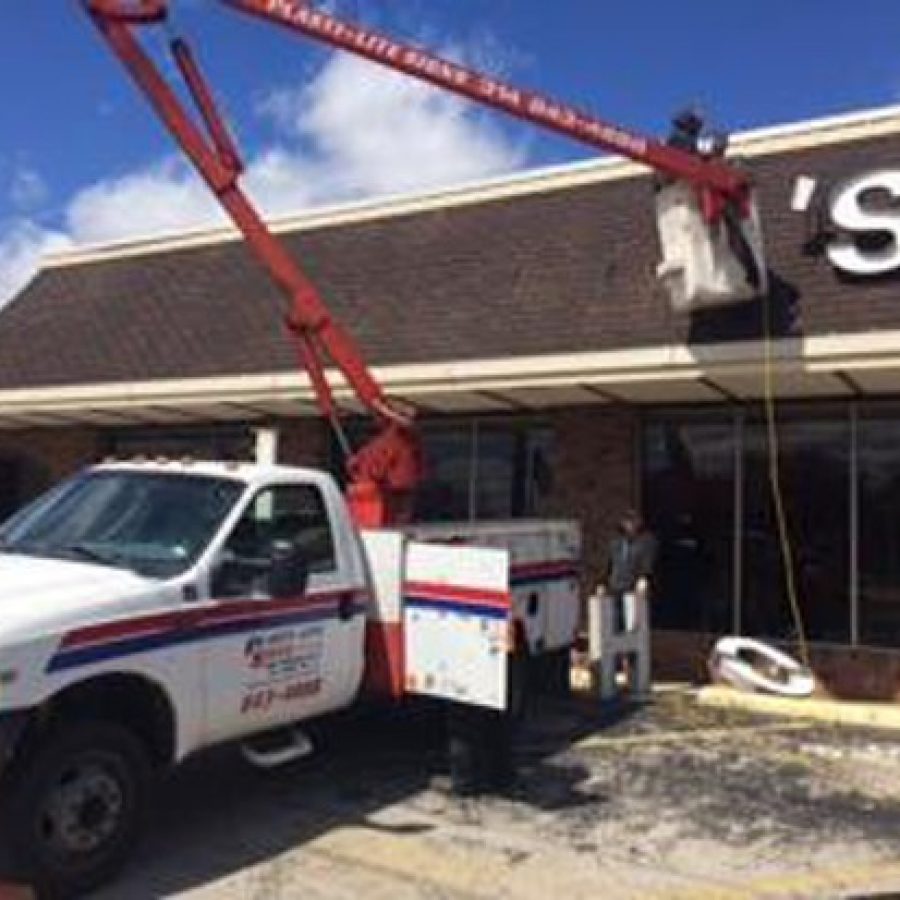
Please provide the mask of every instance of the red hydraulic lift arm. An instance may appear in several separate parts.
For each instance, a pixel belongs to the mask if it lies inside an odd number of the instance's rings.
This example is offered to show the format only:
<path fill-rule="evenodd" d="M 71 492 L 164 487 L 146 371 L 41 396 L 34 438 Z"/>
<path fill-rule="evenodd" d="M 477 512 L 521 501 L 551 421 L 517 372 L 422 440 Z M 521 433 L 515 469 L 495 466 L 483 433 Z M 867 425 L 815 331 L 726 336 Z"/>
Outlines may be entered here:
<path fill-rule="evenodd" d="M 379 524 L 396 516 L 422 477 L 419 444 L 409 413 L 386 398 L 350 335 L 333 319 L 315 289 L 290 254 L 270 232 L 239 186 L 242 164 L 205 83 L 184 42 L 175 40 L 172 46 L 174 58 L 200 114 L 203 128 L 196 124 L 134 36 L 135 27 L 163 22 L 170 0 L 80 0 L 99 29 L 245 237 L 250 248 L 292 304 L 287 323 L 294 336 L 299 359 L 308 372 L 320 406 L 341 437 L 338 412 L 324 371 L 323 356 L 328 356 L 341 371 L 366 409 L 378 419 L 382 431 L 350 457 L 351 497 L 361 523 Z M 544 96 L 524 90 L 328 14 L 301 0 L 218 0 L 230 8 L 353 53 L 556 132 L 631 159 L 669 177 L 694 184 L 707 222 L 749 211 L 751 187 L 747 174 L 719 160 L 636 134 Z"/>
<path fill-rule="evenodd" d="M 167 0 L 80 0 L 92 20 L 243 235 L 250 249 L 291 304 L 285 321 L 293 337 L 299 362 L 308 372 L 320 408 L 333 425 L 348 456 L 351 506 L 360 525 L 375 526 L 406 516 L 410 498 L 422 475 L 419 441 L 410 412 L 389 400 L 371 373 L 356 342 L 331 315 L 317 291 L 282 243 L 273 235 L 238 184 L 244 166 L 208 88 L 185 42 L 175 39 L 171 46 L 173 57 L 199 113 L 202 125 L 197 124 L 153 61 L 142 48 L 134 33 L 137 27 L 162 23 L 167 14 Z M 328 356 L 340 370 L 362 404 L 378 420 L 380 432 L 352 455 L 341 430 L 337 408 L 324 369 L 323 356 Z"/>
<path fill-rule="evenodd" d="M 709 159 L 603 121 L 578 109 L 537 93 L 525 90 L 440 57 L 423 49 L 401 43 L 387 36 L 335 17 L 302 0 L 218 0 L 223 4 L 238 11 L 363 57 L 521 119 L 606 151 L 622 155 L 665 175 L 692 183 L 700 192 L 702 209 L 708 221 L 716 220 L 728 204 L 744 214 L 750 188 L 747 174 L 717 159 Z"/>

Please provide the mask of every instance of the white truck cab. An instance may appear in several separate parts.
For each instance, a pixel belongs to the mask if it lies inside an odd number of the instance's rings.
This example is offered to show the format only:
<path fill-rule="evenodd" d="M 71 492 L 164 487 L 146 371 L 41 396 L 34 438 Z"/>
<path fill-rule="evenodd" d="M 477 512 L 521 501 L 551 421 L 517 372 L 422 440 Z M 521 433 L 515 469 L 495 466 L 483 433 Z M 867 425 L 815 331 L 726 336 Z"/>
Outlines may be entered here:
<path fill-rule="evenodd" d="M 391 695 L 421 694 L 503 710 L 506 702 L 506 656 L 515 635 L 533 652 L 558 650 L 571 644 L 577 624 L 577 531 L 568 525 L 464 526 L 359 534 L 334 479 L 322 471 L 292 467 L 204 462 L 138 462 L 95 465 L 56 487 L 0 527 L 0 807 L 6 822 L 16 822 L 5 839 L 14 867 L 50 890 L 80 890 L 95 884 L 120 864 L 138 829 L 150 774 L 204 747 L 272 731 L 351 706 L 366 681 Z"/>

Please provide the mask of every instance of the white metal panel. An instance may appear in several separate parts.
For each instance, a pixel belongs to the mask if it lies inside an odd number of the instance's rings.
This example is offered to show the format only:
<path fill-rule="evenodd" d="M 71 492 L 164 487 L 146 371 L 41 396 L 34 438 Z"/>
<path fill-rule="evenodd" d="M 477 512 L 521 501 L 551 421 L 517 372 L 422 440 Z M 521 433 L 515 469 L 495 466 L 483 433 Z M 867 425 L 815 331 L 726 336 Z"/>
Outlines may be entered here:
<path fill-rule="evenodd" d="M 830 373 L 796 372 L 776 372 L 773 377 L 774 396 L 781 398 L 794 398 L 840 396 L 848 396 L 852 394 L 852 390 L 848 384 Z M 730 375 L 726 373 L 715 374 L 715 382 L 724 389 L 741 399 L 759 398 L 765 395 L 764 371 L 761 364 L 757 374 Z"/>
<path fill-rule="evenodd" d="M 494 522 L 438 523 L 414 526 L 409 533 L 424 541 L 440 541 L 507 550 L 510 555 L 510 583 L 512 590 L 514 620 L 524 626 L 528 647 L 533 654 L 571 647 L 577 634 L 581 606 L 580 591 L 581 537 L 579 524 L 575 521 L 534 519 Z"/>
<path fill-rule="evenodd" d="M 677 379 L 669 379 L 651 381 L 634 381 L 624 380 L 617 383 L 610 382 L 596 385 L 602 390 L 608 391 L 609 394 L 624 401 L 640 403 L 647 402 L 675 402 L 722 401 L 722 395 L 705 382 L 693 378 Z"/>
<path fill-rule="evenodd" d="M 412 541 L 407 544 L 404 596 L 404 620 L 407 691 L 413 693 L 496 709 L 505 709 L 507 689 L 507 645 L 510 611 L 509 580 L 509 554 L 501 550 L 419 543 Z"/>
<path fill-rule="evenodd" d="M 493 399 L 476 391 L 468 391 L 462 390 L 452 393 L 407 392 L 406 396 L 414 403 L 420 403 L 428 409 L 443 412 L 471 412 L 506 411 L 510 409 L 509 405 L 500 399 Z"/>
<path fill-rule="evenodd" d="M 860 368 L 847 370 L 847 374 L 858 387 L 865 393 L 878 394 L 882 393 L 886 394 L 900 392 L 900 367 L 874 369 Z"/>
<path fill-rule="evenodd" d="M 296 398 L 276 399 L 278 400 L 247 401 L 246 405 L 250 406 L 261 413 L 270 415 L 290 417 L 315 415 L 319 415 L 318 408 L 310 402 Z"/>
<path fill-rule="evenodd" d="M 361 533 L 363 547 L 367 558 L 373 592 L 370 604 L 369 619 L 374 622 L 397 623 L 401 621 L 401 600 L 403 576 L 403 555 L 404 535 L 398 532 L 385 530 L 368 530 Z"/>
<path fill-rule="evenodd" d="M 749 212 L 735 226 L 743 238 L 748 255 L 752 257 L 758 284 L 752 284 L 742 261 L 734 252 L 726 222 L 707 223 L 701 210 L 695 186 L 679 180 L 661 188 L 656 195 L 657 224 L 663 259 L 656 272 L 669 293 L 672 307 L 677 312 L 690 312 L 698 309 L 739 303 L 767 293 L 767 273 L 760 218 L 755 200 L 751 195 Z"/>
<path fill-rule="evenodd" d="M 586 389 L 577 385 L 564 387 L 556 386 L 543 388 L 539 387 L 529 388 L 511 388 L 502 390 L 502 396 L 528 407 L 541 409 L 559 406 L 598 404 L 609 402 L 609 400 L 597 392 Z"/>
<path fill-rule="evenodd" d="M 266 414 L 252 407 L 229 403 L 216 403 L 214 404 L 206 404 L 186 405 L 182 407 L 186 417 L 191 417 L 197 420 L 230 421 L 242 421 L 263 418 Z"/>

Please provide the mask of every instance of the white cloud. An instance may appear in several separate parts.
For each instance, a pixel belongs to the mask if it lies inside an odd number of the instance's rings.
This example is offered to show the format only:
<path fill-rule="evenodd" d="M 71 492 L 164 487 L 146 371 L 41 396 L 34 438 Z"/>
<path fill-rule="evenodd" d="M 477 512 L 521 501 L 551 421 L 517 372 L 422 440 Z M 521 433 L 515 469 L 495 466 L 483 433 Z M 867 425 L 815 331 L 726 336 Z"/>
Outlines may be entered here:
<path fill-rule="evenodd" d="M 48 188 L 40 174 L 35 170 L 26 166 L 18 166 L 13 173 L 9 188 L 9 201 L 16 209 L 24 211 L 32 210 L 44 203 L 49 195 Z"/>
<path fill-rule="evenodd" d="M 453 97 L 348 55 L 334 55 L 307 87 L 273 90 L 259 106 L 258 114 L 274 128 L 274 139 L 250 159 L 245 183 L 260 208 L 271 216 L 334 201 L 435 187 L 510 171 L 524 163 L 524 154 L 480 110 Z M 0 303 L 14 294 L 34 272 L 42 251 L 162 234 L 224 222 L 223 215 L 203 184 L 179 159 L 173 157 L 116 178 L 104 180 L 80 190 L 65 206 L 62 230 L 48 230 L 27 219 L 17 220 L 0 239 Z"/>
<path fill-rule="evenodd" d="M 225 220 L 209 191 L 179 160 L 169 159 L 118 178 L 102 181 L 79 192 L 68 205 L 65 215 L 67 230 L 76 245 L 94 244 L 149 235 L 170 233 Z"/>
<path fill-rule="evenodd" d="M 41 256 L 48 253 L 61 251 L 72 246 L 72 240 L 63 233 L 41 228 L 26 220 L 17 220 L 8 228 L 0 239 L 0 300 L 10 299 L 30 279 Z"/>
<path fill-rule="evenodd" d="M 310 147 L 309 162 L 318 177 L 312 186 L 317 199 L 330 199 L 426 188 L 505 172 L 522 163 L 522 155 L 482 112 L 456 97 L 349 55 L 337 56 L 307 89 L 274 91 L 260 107 L 283 131 Z"/>

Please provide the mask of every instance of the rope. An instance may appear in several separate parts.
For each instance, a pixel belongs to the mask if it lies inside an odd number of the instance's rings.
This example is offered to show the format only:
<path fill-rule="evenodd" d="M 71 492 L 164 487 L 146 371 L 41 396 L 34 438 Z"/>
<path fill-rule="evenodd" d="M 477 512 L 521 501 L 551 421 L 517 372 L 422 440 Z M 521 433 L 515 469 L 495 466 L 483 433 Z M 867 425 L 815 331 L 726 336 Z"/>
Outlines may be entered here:
<path fill-rule="evenodd" d="M 784 579 L 797 639 L 798 654 L 804 666 L 811 669 L 807 638 L 794 573 L 794 560 L 784 502 L 780 466 L 780 454 L 775 399 L 773 341 L 771 314 L 772 290 L 762 299 L 764 340 L 764 403 L 767 431 L 768 453 L 768 476 L 784 573 Z"/>

